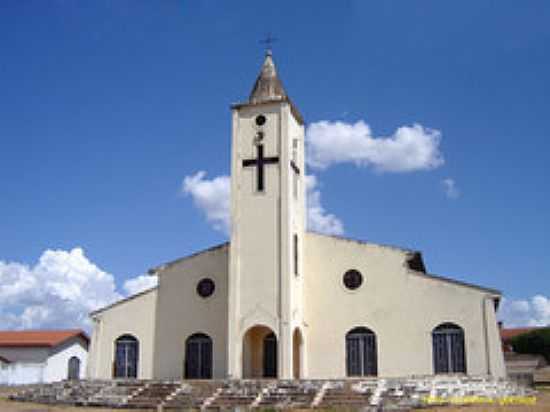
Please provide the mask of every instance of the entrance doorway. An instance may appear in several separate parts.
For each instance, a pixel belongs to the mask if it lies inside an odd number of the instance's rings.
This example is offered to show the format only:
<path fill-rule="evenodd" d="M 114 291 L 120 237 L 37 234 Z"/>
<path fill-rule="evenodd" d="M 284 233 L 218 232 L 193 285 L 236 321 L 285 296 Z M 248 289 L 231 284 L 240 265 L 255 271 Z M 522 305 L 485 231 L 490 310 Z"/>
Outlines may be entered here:
<path fill-rule="evenodd" d="M 277 374 L 278 344 L 276 335 L 271 329 L 265 326 L 258 325 L 251 328 L 246 332 L 243 338 L 243 362 L 242 366 L 243 374 L 243 378 L 277 378 Z"/>
<path fill-rule="evenodd" d="M 185 364 L 185 379 L 212 379 L 212 340 L 207 334 L 197 333 L 190 336 L 186 341 Z"/>

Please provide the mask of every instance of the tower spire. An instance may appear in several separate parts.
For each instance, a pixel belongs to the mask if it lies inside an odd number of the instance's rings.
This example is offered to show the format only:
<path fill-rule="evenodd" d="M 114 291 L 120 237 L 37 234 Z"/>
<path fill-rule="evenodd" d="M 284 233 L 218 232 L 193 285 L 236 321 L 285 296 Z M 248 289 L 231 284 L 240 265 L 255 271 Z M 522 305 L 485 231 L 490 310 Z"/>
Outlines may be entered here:
<path fill-rule="evenodd" d="M 271 101 L 276 101 L 287 100 L 288 97 L 278 76 L 277 73 L 276 67 L 273 60 L 271 48 L 267 48 L 264 61 L 249 98 L 249 103 L 252 104 L 263 103 Z"/>

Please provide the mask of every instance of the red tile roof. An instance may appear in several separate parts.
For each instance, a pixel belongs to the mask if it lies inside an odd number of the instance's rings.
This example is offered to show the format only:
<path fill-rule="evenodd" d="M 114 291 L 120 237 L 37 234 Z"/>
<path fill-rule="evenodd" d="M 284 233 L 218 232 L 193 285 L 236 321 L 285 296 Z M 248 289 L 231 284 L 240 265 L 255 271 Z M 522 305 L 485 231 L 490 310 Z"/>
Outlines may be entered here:
<path fill-rule="evenodd" d="M 85 332 L 81 330 L 30 330 L 26 331 L 0 331 L 0 347 L 52 347 L 57 346 L 71 338 L 80 336 L 87 343 L 89 343 L 89 339 Z"/>

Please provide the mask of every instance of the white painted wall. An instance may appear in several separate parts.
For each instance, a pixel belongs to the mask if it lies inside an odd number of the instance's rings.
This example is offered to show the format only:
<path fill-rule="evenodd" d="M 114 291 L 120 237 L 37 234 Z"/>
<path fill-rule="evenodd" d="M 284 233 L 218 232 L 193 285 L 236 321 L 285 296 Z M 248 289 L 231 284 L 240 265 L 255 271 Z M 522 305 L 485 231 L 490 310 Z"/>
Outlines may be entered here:
<path fill-rule="evenodd" d="M 115 347 L 115 340 L 120 336 L 126 334 L 132 335 L 138 339 L 139 343 L 138 378 L 143 379 L 149 379 L 153 377 L 153 361 L 156 314 L 157 289 L 152 289 L 117 303 L 107 309 L 94 314 L 91 318 L 94 322 L 94 328 L 91 340 L 88 364 L 87 376 L 92 379 L 111 379 L 113 375 L 113 367 Z"/>
<path fill-rule="evenodd" d="M 76 337 L 52 349 L 40 348 L 2 348 L 4 354 L 9 352 L 12 358 L 2 355 L 8 359 L 18 359 L 10 364 L 2 364 L 0 367 L 0 384 L 13 385 L 41 383 L 47 383 L 59 381 L 67 379 L 68 375 L 68 361 L 72 356 L 76 356 L 81 360 L 80 375 L 81 379 L 85 378 L 86 365 L 88 354 L 85 341 L 81 337 Z"/>
<path fill-rule="evenodd" d="M 159 271 L 159 278 L 157 312 L 158 316 L 156 330 L 153 374 L 155 378 L 181 379 L 184 374 L 185 342 L 188 337 L 196 333 L 204 333 L 212 339 L 213 347 L 213 378 L 222 379 L 226 377 L 227 367 L 226 355 L 227 351 L 227 295 L 228 245 L 224 244 L 182 260 L 171 263 Z M 200 297 L 197 293 L 197 285 L 202 278 L 211 278 L 215 284 L 214 294 L 206 298 Z"/>
<path fill-rule="evenodd" d="M 46 362 L 44 373 L 44 382 L 52 382 L 64 380 L 68 378 L 68 364 L 71 357 L 76 356 L 80 361 L 80 379 L 84 379 L 86 375 L 87 360 L 88 354 L 85 344 L 81 338 L 75 338 L 58 347 L 53 349 Z"/>
<path fill-rule="evenodd" d="M 308 233 L 306 247 L 305 305 L 307 326 L 305 330 L 308 376 L 318 378 L 340 378 L 346 376 L 345 365 L 345 335 L 351 329 L 361 326 L 369 328 L 376 334 L 378 354 L 378 375 L 384 376 L 431 375 L 433 371 L 431 332 L 438 324 L 452 322 L 463 328 L 465 335 L 467 373 L 471 375 L 491 375 L 499 377 L 506 375 L 492 300 L 494 296 L 487 291 L 438 280 L 408 269 L 406 262 L 407 252 L 401 249 Z M 349 269 L 358 269 L 363 275 L 364 281 L 362 286 L 354 291 L 347 290 L 342 283 L 342 276 Z"/>
<path fill-rule="evenodd" d="M 11 363 L 0 367 L 0 385 L 16 385 L 40 383 L 44 382 L 44 372 L 46 367 L 46 363 Z"/>

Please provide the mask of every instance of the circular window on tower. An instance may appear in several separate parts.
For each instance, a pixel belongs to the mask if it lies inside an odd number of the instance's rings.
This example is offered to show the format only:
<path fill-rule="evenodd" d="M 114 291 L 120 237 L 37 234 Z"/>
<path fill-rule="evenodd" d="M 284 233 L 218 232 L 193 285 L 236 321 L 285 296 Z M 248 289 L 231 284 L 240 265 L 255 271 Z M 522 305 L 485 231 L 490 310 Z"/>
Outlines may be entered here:
<path fill-rule="evenodd" d="M 215 284 L 213 280 L 209 278 L 205 278 L 201 280 L 200 280 L 198 284 L 197 285 L 197 294 L 203 298 L 207 298 L 211 296 L 214 292 L 215 290 Z"/>
<path fill-rule="evenodd" d="M 352 290 L 354 290 L 358 288 L 362 285 L 363 281 L 363 277 L 361 273 L 357 270 L 354 269 L 346 271 L 343 277 L 343 282 L 346 288 Z"/>
<path fill-rule="evenodd" d="M 255 118 L 255 122 L 257 126 L 263 126 L 266 122 L 266 117 L 263 115 L 259 115 Z"/>

